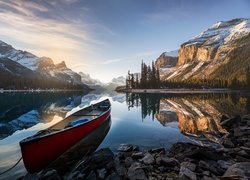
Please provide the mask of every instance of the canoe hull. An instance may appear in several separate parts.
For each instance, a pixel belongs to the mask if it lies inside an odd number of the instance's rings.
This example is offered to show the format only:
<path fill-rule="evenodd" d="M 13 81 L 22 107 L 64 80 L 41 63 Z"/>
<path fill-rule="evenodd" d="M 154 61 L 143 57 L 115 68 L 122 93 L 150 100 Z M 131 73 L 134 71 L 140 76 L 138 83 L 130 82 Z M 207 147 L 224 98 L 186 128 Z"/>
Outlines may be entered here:
<path fill-rule="evenodd" d="M 61 155 L 67 150 L 83 138 L 93 131 L 105 121 L 109 118 L 110 114 L 110 108 L 105 113 L 93 120 L 85 124 L 74 127 L 70 129 L 66 129 L 59 133 L 52 134 L 47 137 L 38 138 L 33 141 L 22 143 L 21 141 L 20 143 L 24 164 L 28 172 L 37 172 L 41 170 L 47 166 Z"/>

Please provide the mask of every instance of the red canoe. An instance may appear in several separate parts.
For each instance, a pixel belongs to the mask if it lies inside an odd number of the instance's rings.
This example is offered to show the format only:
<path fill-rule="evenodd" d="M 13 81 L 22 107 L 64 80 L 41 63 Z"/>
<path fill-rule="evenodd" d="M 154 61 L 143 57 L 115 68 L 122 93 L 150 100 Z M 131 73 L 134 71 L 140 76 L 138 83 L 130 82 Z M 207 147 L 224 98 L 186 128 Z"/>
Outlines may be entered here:
<path fill-rule="evenodd" d="M 67 150 L 75 144 L 94 130 L 106 120 L 110 117 L 111 106 L 110 101 L 107 99 L 98 103 L 85 108 L 73 114 L 54 125 L 47 129 L 39 132 L 36 134 L 21 141 L 20 144 L 23 160 L 27 171 L 31 172 L 37 172 L 47 166 L 61 155 Z"/>

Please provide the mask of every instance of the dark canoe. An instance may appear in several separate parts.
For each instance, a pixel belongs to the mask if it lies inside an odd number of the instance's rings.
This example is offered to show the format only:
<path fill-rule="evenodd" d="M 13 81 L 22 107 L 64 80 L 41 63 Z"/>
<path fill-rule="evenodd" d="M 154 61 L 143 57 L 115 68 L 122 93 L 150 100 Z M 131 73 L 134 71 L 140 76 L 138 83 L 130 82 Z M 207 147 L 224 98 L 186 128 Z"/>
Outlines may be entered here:
<path fill-rule="evenodd" d="M 110 101 L 107 99 L 105 100 L 80 110 L 59 122 L 47 129 L 39 132 L 36 134 L 21 141 L 20 144 L 24 164 L 27 170 L 32 173 L 40 171 L 43 168 L 47 166 L 65 152 L 78 142 L 83 138 L 93 131 L 109 118 L 111 109 Z"/>

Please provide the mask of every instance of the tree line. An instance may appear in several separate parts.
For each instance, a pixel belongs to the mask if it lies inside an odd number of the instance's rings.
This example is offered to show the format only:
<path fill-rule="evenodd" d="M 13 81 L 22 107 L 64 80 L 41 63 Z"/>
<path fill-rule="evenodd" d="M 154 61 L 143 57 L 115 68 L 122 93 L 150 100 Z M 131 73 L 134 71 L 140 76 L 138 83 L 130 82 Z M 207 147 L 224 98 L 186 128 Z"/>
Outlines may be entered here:
<path fill-rule="evenodd" d="M 3 73 L 0 77 L 0 90 L 1 88 L 5 89 L 20 90 L 39 89 L 44 89 L 42 90 L 49 89 L 65 89 L 82 90 L 84 86 L 80 85 L 71 83 L 60 81 L 55 80 L 47 78 L 33 77 L 18 77 L 10 75 L 3 75 Z"/>
<path fill-rule="evenodd" d="M 129 71 L 126 80 L 126 89 L 143 89 L 166 88 L 184 88 L 199 89 L 220 88 L 239 89 L 250 90 L 250 69 L 249 65 L 245 70 L 246 79 L 239 79 L 235 77 L 231 78 L 223 78 L 222 76 L 214 78 L 215 79 L 196 79 L 178 80 L 174 79 L 166 80 L 160 80 L 160 75 L 159 70 L 155 65 L 154 61 L 153 60 L 151 66 L 145 64 L 142 60 L 141 67 L 141 72 L 139 73 L 134 73 L 134 74 Z"/>
<path fill-rule="evenodd" d="M 134 74 L 129 71 L 126 79 L 126 89 L 131 89 L 146 88 L 144 89 L 160 88 L 161 81 L 160 80 L 160 76 L 159 69 L 155 66 L 155 62 L 153 60 L 151 66 L 150 65 L 146 65 L 142 60 L 141 67 L 141 71 L 139 75 L 139 73 L 136 73 Z M 139 76 L 140 75 L 140 78 Z"/>

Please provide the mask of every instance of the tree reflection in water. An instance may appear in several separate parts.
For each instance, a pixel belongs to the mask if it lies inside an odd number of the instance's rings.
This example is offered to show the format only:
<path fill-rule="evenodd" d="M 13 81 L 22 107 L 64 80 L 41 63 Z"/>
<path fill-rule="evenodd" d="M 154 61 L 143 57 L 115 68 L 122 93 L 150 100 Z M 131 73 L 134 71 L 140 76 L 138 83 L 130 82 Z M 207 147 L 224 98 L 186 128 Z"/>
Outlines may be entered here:
<path fill-rule="evenodd" d="M 153 94 L 143 93 L 139 94 L 131 93 L 126 93 L 126 100 L 128 109 L 135 107 L 141 107 L 142 120 L 151 115 L 153 120 L 155 118 L 164 126 L 171 122 L 179 122 L 179 128 L 182 133 L 190 133 L 195 134 L 213 132 L 217 132 L 219 131 L 224 132 L 219 123 L 222 114 L 226 115 L 230 117 L 237 114 L 242 115 L 250 113 L 250 100 L 249 96 L 236 93 L 223 93 L 181 94 Z"/>

